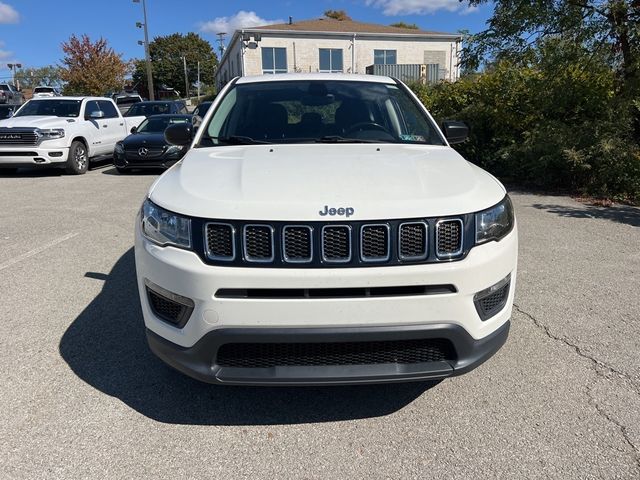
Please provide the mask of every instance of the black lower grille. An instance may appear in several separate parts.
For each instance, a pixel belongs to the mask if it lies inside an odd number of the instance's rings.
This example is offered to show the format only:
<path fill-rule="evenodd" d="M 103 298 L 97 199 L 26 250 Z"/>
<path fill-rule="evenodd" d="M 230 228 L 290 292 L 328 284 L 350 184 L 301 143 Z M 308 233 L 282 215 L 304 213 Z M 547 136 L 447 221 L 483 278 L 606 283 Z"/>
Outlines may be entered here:
<path fill-rule="evenodd" d="M 179 328 L 184 326 L 189 318 L 194 307 L 193 302 L 186 298 L 178 296 L 169 292 L 164 295 L 152 289 L 147 286 L 146 289 L 150 307 L 155 315 Z M 175 299 L 181 298 L 180 302 Z M 156 286 L 153 287 L 163 290 Z"/>
<path fill-rule="evenodd" d="M 445 220 L 438 222 L 436 229 L 436 245 L 437 255 L 441 257 L 447 257 L 456 256 L 462 253 L 462 221 L 458 219 L 451 220 Z"/>
<path fill-rule="evenodd" d="M 455 360 L 455 351 L 451 343 L 445 339 L 417 339 L 409 340 L 366 342 L 306 343 L 234 343 L 222 345 L 218 351 L 216 363 L 223 367 L 250 368 L 268 368 L 280 366 L 322 366 L 388 364 L 412 364 Z"/>

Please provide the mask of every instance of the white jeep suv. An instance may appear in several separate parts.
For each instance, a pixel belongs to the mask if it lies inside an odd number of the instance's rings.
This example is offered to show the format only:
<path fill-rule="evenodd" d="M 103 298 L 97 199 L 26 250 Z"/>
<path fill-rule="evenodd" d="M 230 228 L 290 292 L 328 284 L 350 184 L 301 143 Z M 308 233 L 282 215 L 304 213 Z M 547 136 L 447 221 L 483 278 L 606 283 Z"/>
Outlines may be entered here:
<path fill-rule="evenodd" d="M 436 379 L 468 372 L 494 354 L 507 339 L 516 279 L 517 231 L 512 206 L 504 187 L 492 176 L 463 158 L 448 145 L 466 139 L 467 127 L 459 122 L 445 122 L 443 132 L 405 84 L 387 77 L 328 74 L 289 74 L 234 79 L 220 93 L 195 134 L 187 123 L 170 126 L 164 134 L 171 144 L 192 146 L 185 157 L 153 184 L 136 223 L 135 253 L 138 284 L 148 341 L 153 352 L 168 364 L 197 379 L 220 384 L 291 385 L 367 383 Z"/>

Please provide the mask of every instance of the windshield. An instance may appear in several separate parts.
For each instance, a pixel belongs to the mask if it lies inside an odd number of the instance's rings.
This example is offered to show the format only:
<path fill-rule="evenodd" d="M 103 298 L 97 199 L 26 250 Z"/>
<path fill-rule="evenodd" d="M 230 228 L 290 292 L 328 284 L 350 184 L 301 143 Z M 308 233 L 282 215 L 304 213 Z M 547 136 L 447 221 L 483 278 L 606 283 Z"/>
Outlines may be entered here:
<path fill-rule="evenodd" d="M 32 116 L 46 116 L 69 117 L 78 117 L 79 115 L 81 104 L 81 100 L 68 100 L 48 99 L 46 100 L 31 100 L 24 105 L 16 114 L 15 117 Z"/>
<path fill-rule="evenodd" d="M 150 117 L 143 121 L 140 125 L 137 130 L 138 133 L 162 133 L 169 125 L 177 123 L 187 123 L 189 119 L 185 117 Z"/>
<path fill-rule="evenodd" d="M 170 110 L 170 103 L 137 103 L 132 106 L 127 113 L 126 116 L 149 116 L 153 115 L 162 114 L 172 113 Z"/>
<path fill-rule="evenodd" d="M 227 93 L 206 127 L 199 146 L 214 146 L 226 144 L 328 142 L 355 143 L 365 142 L 402 143 L 444 145 L 443 140 L 430 120 L 400 85 L 370 82 L 330 80 L 315 81 L 283 81 L 237 84 Z"/>
<path fill-rule="evenodd" d="M 54 93 L 54 89 L 50 87 L 37 87 L 34 89 L 34 93 Z"/>

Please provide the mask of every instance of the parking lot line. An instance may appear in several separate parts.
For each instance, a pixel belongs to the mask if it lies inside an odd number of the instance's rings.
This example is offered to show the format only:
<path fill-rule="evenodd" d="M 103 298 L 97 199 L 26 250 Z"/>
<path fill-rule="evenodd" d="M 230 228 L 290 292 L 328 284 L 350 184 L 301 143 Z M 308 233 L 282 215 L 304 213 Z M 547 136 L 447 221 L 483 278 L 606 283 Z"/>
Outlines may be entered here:
<path fill-rule="evenodd" d="M 30 251 L 20 255 L 0 265 L 0 271 L 5 269 L 22 261 L 38 254 L 52 247 L 79 235 L 79 232 L 73 232 L 58 238 L 39 247 Z"/>

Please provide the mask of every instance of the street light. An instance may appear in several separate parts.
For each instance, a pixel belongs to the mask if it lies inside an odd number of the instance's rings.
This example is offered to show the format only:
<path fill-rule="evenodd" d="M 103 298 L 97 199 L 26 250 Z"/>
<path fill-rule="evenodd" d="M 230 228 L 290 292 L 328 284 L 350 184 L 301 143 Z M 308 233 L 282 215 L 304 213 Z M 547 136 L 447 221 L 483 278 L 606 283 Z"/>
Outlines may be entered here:
<path fill-rule="evenodd" d="M 138 44 L 144 45 L 145 49 L 145 54 L 147 75 L 149 95 L 150 101 L 155 99 L 152 75 L 151 63 L 149 49 L 148 31 L 147 24 L 146 0 L 142 0 L 144 23 L 136 22 L 136 28 L 144 28 L 144 42 L 138 40 Z M 140 3 L 140 0 L 133 0 L 134 3 Z"/>

